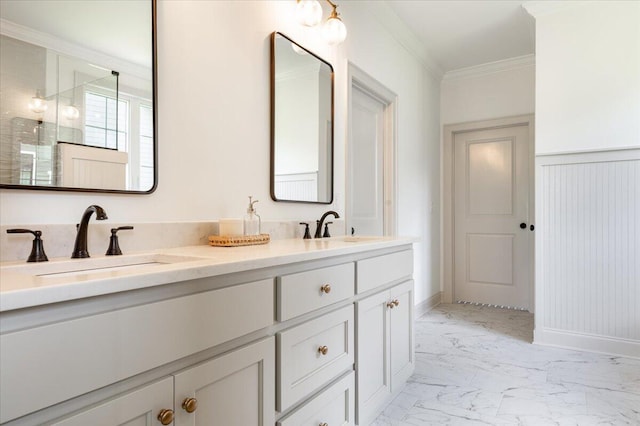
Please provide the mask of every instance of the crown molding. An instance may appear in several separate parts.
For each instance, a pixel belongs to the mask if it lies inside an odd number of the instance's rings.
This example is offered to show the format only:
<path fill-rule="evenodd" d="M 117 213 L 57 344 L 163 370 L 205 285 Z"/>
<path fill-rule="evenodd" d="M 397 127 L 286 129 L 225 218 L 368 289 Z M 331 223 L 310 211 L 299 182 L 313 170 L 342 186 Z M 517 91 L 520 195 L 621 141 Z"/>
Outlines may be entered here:
<path fill-rule="evenodd" d="M 376 1 L 369 2 L 367 6 L 379 23 L 385 27 L 399 44 L 416 56 L 427 70 L 435 77 L 439 80 L 443 77 L 444 73 L 441 67 L 429 54 L 426 46 L 420 40 L 407 26 L 398 16 L 388 3 L 388 0 Z"/>
<path fill-rule="evenodd" d="M 0 18 L 0 34 L 10 37 L 51 50 L 64 55 L 82 59 L 110 70 L 116 70 L 120 72 L 124 72 L 137 77 L 148 80 L 151 74 L 151 68 L 137 64 L 99 52 L 93 50 L 70 42 L 46 33 Z"/>
<path fill-rule="evenodd" d="M 531 1 L 523 3 L 522 6 L 532 17 L 537 18 L 554 14 L 567 10 L 583 6 L 591 2 L 588 1 L 578 0 L 569 1 L 565 0 L 545 0 L 547 1 L 538 0 L 536 1 Z"/>
<path fill-rule="evenodd" d="M 443 81 L 462 79 L 481 76 L 528 67 L 535 67 L 535 54 L 530 54 L 507 59 L 473 66 L 450 71 L 446 72 L 443 77 Z"/>

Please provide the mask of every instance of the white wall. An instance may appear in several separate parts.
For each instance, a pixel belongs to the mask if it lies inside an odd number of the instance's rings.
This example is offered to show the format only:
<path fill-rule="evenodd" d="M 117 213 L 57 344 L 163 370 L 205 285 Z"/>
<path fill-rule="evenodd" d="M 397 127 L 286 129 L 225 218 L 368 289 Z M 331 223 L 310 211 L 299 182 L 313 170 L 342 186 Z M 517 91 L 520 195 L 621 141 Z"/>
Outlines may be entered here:
<path fill-rule="evenodd" d="M 640 270 L 638 266 L 640 239 L 638 216 L 640 207 L 640 2 L 609 1 L 556 4 L 544 1 L 527 9 L 536 19 L 536 217 L 540 232 L 536 232 L 536 325 L 534 339 L 536 343 L 569 347 L 639 357 L 640 353 Z"/>
<path fill-rule="evenodd" d="M 581 5 L 536 17 L 536 49 L 537 63 L 536 82 L 536 154 L 553 153 L 640 146 L 640 2 L 609 1 L 605 2 L 585 2 Z"/>
<path fill-rule="evenodd" d="M 416 246 L 416 303 L 439 291 L 439 118 L 439 80 L 429 72 L 419 57 L 392 36 L 386 22 L 388 15 L 379 2 L 345 2 L 339 7 L 349 32 L 347 42 L 337 47 L 330 47 L 321 39 L 318 29 L 301 28 L 293 18 L 295 1 L 180 1 L 158 0 L 158 114 L 159 176 L 158 189 L 152 195 L 115 195 L 6 190 L 0 191 L 0 218 L 2 225 L 30 225 L 50 223 L 76 223 L 85 207 L 96 202 L 106 208 L 111 222 L 196 221 L 243 215 L 248 194 L 260 200 L 259 211 L 263 219 L 316 219 L 329 208 L 344 212 L 347 65 L 350 60 L 398 95 L 398 198 L 399 234 L 419 236 Z M 333 64 L 336 72 L 335 139 L 335 201 L 332 206 L 276 203 L 269 198 L 269 68 L 270 34 L 275 30 L 281 31 Z"/>
<path fill-rule="evenodd" d="M 441 121 L 442 125 L 500 118 L 510 116 L 529 114 L 533 113 L 535 108 L 535 69 L 534 56 L 522 57 L 449 72 L 444 76 L 441 86 Z"/>

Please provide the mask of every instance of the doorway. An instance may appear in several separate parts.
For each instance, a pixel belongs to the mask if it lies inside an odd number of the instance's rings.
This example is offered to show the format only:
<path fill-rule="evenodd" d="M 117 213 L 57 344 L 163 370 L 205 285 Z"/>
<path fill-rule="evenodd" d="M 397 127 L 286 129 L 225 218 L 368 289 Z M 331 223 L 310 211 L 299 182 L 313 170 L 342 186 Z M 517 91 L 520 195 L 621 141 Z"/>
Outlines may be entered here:
<path fill-rule="evenodd" d="M 445 126 L 443 151 L 444 259 L 444 302 L 467 302 L 522 309 L 533 311 L 533 233 L 534 229 L 533 130 L 533 115 Z"/>
<path fill-rule="evenodd" d="M 354 65 L 349 63 L 349 113 L 348 140 L 346 158 L 346 229 L 348 234 L 365 235 L 396 235 L 396 134 L 395 129 L 397 96 L 386 87 Z"/>

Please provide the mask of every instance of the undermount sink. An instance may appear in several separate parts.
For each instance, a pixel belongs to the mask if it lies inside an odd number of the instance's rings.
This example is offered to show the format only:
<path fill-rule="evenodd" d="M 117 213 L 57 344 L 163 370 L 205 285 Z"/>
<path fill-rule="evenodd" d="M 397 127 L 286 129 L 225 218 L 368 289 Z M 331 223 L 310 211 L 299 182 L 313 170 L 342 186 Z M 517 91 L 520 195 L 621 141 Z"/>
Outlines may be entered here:
<path fill-rule="evenodd" d="M 340 241 L 349 242 L 370 242 L 378 240 L 381 240 L 385 237 L 379 236 L 345 236 L 338 239 L 342 240 Z"/>
<path fill-rule="evenodd" d="M 80 259 L 60 260 L 56 261 L 39 263 L 27 263 L 19 265 L 6 266 L 2 267 L 2 271 L 45 278 L 54 278 L 59 277 L 72 276 L 81 274 L 85 275 L 103 273 L 108 273 L 126 270 L 133 272 L 138 269 L 147 269 L 150 267 L 202 260 L 202 258 L 185 256 L 158 254 L 144 254 L 140 255 L 111 256 L 94 258 Z"/>

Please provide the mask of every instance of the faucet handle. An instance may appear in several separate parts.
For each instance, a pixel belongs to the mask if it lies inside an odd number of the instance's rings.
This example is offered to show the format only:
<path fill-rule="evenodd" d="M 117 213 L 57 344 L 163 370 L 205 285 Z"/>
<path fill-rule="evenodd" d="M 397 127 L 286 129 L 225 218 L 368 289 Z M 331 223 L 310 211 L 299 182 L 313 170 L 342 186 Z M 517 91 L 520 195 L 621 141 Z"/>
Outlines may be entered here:
<path fill-rule="evenodd" d="M 309 224 L 307 223 L 301 222 L 300 225 L 304 225 L 305 227 L 304 235 L 303 239 L 311 239 L 310 231 L 309 228 Z"/>
<path fill-rule="evenodd" d="M 322 237 L 325 238 L 331 237 L 330 233 L 329 232 L 328 225 L 334 223 L 332 222 L 326 222 L 325 225 L 324 232 Z"/>
<path fill-rule="evenodd" d="M 43 247 L 43 242 L 41 238 L 42 233 L 39 229 L 35 231 L 27 229 L 7 229 L 7 234 L 18 233 L 29 233 L 33 234 L 35 238 L 34 238 L 32 246 L 32 250 L 26 262 L 41 262 L 48 261 L 46 254 Z"/>
<path fill-rule="evenodd" d="M 111 230 L 110 243 L 108 249 L 106 253 L 107 256 L 112 255 L 122 255 L 122 252 L 119 246 L 117 232 L 121 230 L 132 230 L 135 228 L 132 226 L 121 226 L 123 227 L 113 228 Z"/>

